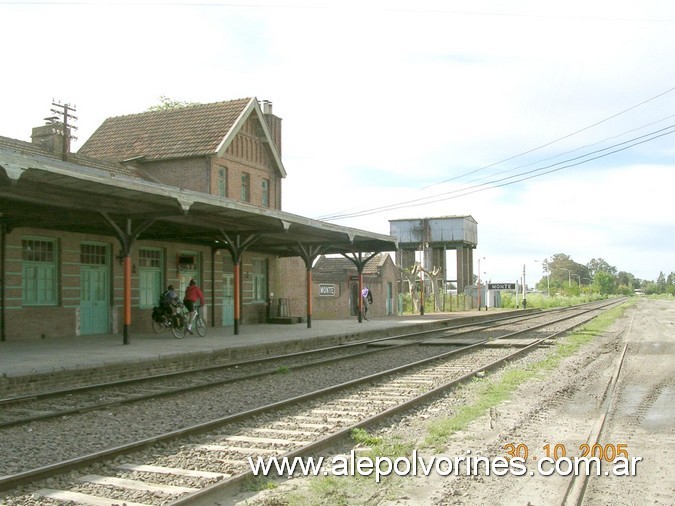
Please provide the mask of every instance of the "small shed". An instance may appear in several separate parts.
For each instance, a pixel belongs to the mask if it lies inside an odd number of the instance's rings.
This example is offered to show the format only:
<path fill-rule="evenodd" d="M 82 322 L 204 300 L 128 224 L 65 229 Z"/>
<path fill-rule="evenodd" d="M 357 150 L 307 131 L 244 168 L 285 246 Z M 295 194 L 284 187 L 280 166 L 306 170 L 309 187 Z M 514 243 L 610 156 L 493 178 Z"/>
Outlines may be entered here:
<path fill-rule="evenodd" d="M 347 318 L 357 315 L 358 303 L 358 273 L 354 264 L 347 258 L 340 256 L 320 256 L 312 270 L 313 292 L 313 313 L 316 318 L 321 319 Z M 373 317 L 379 317 L 396 314 L 396 306 L 394 302 L 398 299 L 397 287 L 397 269 L 391 256 L 386 253 L 375 255 L 365 266 L 363 273 L 363 285 L 369 287 L 373 296 L 373 302 L 370 307 L 369 314 Z"/>

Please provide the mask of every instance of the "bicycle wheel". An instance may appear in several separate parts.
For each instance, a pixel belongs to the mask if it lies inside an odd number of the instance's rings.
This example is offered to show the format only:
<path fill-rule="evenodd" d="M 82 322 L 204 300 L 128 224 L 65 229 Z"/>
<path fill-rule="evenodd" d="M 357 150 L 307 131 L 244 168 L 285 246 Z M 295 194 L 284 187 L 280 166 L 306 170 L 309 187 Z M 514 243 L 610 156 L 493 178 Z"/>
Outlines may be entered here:
<path fill-rule="evenodd" d="M 207 331 L 207 327 L 205 322 L 201 315 L 202 314 L 198 314 L 194 322 L 198 335 L 202 337 L 206 336 Z"/>
<path fill-rule="evenodd" d="M 156 334 L 160 334 L 168 330 L 168 327 L 166 323 L 166 319 L 160 322 L 156 322 L 153 318 L 153 320 L 152 324 L 153 330 Z"/>
<path fill-rule="evenodd" d="M 186 323 L 186 319 L 184 315 L 175 315 L 173 319 L 172 325 L 171 329 L 174 336 L 178 339 L 184 338 L 187 328 Z"/>

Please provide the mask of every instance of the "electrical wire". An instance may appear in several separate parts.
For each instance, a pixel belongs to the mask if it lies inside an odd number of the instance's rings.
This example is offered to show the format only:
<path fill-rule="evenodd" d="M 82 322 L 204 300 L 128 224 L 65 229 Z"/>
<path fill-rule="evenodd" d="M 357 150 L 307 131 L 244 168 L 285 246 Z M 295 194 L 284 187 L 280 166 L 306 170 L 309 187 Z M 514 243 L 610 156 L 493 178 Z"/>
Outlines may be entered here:
<path fill-rule="evenodd" d="M 594 151 L 549 165 L 509 176 L 491 180 L 487 182 L 434 195 L 350 213 L 329 215 L 317 218 L 324 221 L 334 221 L 342 219 L 365 216 L 403 208 L 421 206 L 452 199 L 487 190 L 506 186 L 590 162 L 631 148 L 670 134 L 675 133 L 675 124 L 658 130 Z M 562 164 L 567 164 L 560 167 L 555 167 Z"/>
<path fill-rule="evenodd" d="M 503 163 L 512 160 L 539 150 L 566 139 L 602 124 L 626 113 L 634 109 L 674 91 L 675 91 L 675 86 L 665 91 L 632 106 L 604 119 L 563 136 L 531 149 L 490 164 L 436 183 L 420 188 L 423 190 L 468 176 Z"/>

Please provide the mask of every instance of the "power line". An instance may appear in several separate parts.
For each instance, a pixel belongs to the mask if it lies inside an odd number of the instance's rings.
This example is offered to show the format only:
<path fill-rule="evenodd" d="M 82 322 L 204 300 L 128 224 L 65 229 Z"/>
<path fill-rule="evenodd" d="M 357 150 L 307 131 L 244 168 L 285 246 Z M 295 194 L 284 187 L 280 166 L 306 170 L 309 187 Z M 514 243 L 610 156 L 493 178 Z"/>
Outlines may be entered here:
<path fill-rule="evenodd" d="M 565 155 L 569 154 L 601 144 L 608 141 L 622 137 L 628 134 L 636 132 L 665 121 L 672 119 L 675 115 L 670 115 L 660 119 L 644 124 L 639 127 L 628 130 L 616 135 L 610 136 L 598 141 L 563 152 L 550 157 L 517 166 L 507 171 L 502 171 L 502 174 L 507 174 L 519 169 L 525 168 L 543 162 L 555 159 Z M 364 211 L 363 208 L 352 207 L 338 212 L 318 218 L 323 220 L 338 219 L 345 217 L 357 216 Z M 432 199 L 449 193 L 446 192 L 438 194 L 414 199 L 405 202 L 415 202 Z M 498 176 L 496 175 L 488 175 L 468 181 L 466 183 L 472 183 L 486 180 L 486 179 Z M 384 211 L 389 207 L 398 206 L 398 204 L 392 204 L 388 206 L 383 206 L 377 209 Z M 598 150 L 581 156 L 587 156 L 602 150 Z M 557 163 L 565 163 L 570 160 L 564 160 Z M 449 192 L 454 193 L 462 190 L 462 189 Z M 610 149 L 614 146 L 610 146 L 603 149 Z M 623 142 L 632 142 L 630 140 Z M 489 180 L 486 184 L 490 184 Z"/>
<path fill-rule="evenodd" d="M 543 159 L 537 160 L 521 165 L 515 167 L 507 171 L 501 171 L 505 174 L 513 172 L 516 170 L 534 165 L 540 163 L 555 159 L 568 154 L 574 153 L 578 151 L 596 146 L 608 141 L 619 138 L 627 134 L 633 133 L 661 122 L 672 119 L 675 115 L 670 115 L 660 119 L 626 131 L 619 134 L 604 138 L 598 141 L 563 152 Z M 470 183 L 484 180 L 495 176 L 486 175 L 486 176 L 468 181 Z"/>
<path fill-rule="evenodd" d="M 632 110 L 669 93 L 675 91 L 675 86 L 669 89 L 652 97 L 597 122 L 536 147 L 504 159 L 459 175 L 421 188 L 421 190 L 427 189 L 438 185 L 459 179 L 466 176 L 471 175 L 489 168 L 531 153 L 549 146 L 560 141 L 597 126 L 611 120 Z"/>
<path fill-rule="evenodd" d="M 425 197 L 350 213 L 330 215 L 318 218 L 325 221 L 330 221 L 376 214 L 386 211 L 431 204 L 439 201 L 448 200 L 490 189 L 506 186 L 586 163 L 611 155 L 670 134 L 675 133 L 675 124 L 658 130 L 585 154 L 539 168 L 479 184 Z M 568 164 L 561 167 L 553 168 L 562 164 Z M 586 158 L 596 153 L 596 157 Z M 604 153 L 607 149 L 612 151 Z"/>

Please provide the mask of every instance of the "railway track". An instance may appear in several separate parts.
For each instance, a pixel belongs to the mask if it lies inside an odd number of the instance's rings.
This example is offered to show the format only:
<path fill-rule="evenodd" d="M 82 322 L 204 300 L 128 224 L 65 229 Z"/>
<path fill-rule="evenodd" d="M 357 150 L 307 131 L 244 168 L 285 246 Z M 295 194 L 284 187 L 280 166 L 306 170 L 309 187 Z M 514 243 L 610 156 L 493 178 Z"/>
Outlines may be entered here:
<path fill-rule="evenodd" d="M 610 379 L 607 385 L 605 399 L 602 411 L 590 430 L 586 442 L 589 448 L 596 448 L 601 438 L 606 421 L 615 400 L 614 395 L 616 386 L 624 366 L 624 362 L 630 341 L 627 340 L 623 348 L 615 370 Z M 583 505 L 588 485 L 591 478 L 591 474 L 582 474 L 577 476 L 572 475 L 562 501 L 562 506 L 579 506 Z M 628 331 L 628 335 L 631 332 L 635 316 L 634 312 Z"/>
<path fill-rule="evenodd" d="M 512 332 L 501 338 L 511 340 L 499 346 L 496 339 L 447 352 L 437 356 L 248 411 L 100 452 L 1 478 L 0 488 L 7 490 L 2 499 L 9 505 L 35 504 L 35 500 L 56 504 L 67 500 L 87 504 L 186 504 L 222 493 L 224 488 L 237 485 L 248 475 L 246 457 L 293 456 L 306 455 L 348 434 L 354 427 L 365 426 L 426 400 L 475 375 L 528 352 L 568 329 L 549 322 L 549 329 L 542 325 L 537 331 L 539 336 L 523 338 Z M 569 318 L 566 327 L 576 327 L 605 309 L 600 307 Z"/>
<path fill-rule="evenodd" d="M 156 399 L 255 379 L 273 375 L 283 370 L 308 368 L 375 353 L 391 352 L 395 348 L 413 347 L 422 344 L 441 343 L 452 346 L 467 346 L 498 337 L 499 328 L 527 324 L 532 321 L 545 320 L 559 313 L 582 311 L 587 308 L 577 308 L 573 310 L 558 310 L 525 316 L 513 315 L 503 316 L 478 323 L 454 325 L 442 330 L 438 329 L 369 340 L 352 344 L 226 365 L 101 384 L 16 397 L 0 399 L 0 428 L 24 425 L 35 421 L 46 420 Z M 464 339 L 458 339 L 463 336 L 470 336 Z"/>

